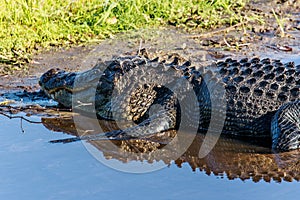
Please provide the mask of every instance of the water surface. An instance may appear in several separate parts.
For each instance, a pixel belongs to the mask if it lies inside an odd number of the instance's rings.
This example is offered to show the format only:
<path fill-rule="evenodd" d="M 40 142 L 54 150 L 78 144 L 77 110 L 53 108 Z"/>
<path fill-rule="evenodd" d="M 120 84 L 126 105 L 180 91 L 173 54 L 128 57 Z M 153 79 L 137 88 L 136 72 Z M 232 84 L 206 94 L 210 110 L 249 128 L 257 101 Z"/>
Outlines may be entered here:
<path fill-rule="evenodd" d="M 200 171 L 198 167 L 194 172 L 189 164 L 185 162 L 180 169 L 172 160 L 170 165 L 160 170 L 149 173 L 139 174 L 125 173 L 110 168 L 101 163 L 88 152 L 82 142 L 78 142 L 66 144 L 51 144 L 48 141 L 69 136 L 61 132 L 56 132 L 48 130 L 43 124 L 34 124 L 18 119 L 10 119 L 0 114 L 0 199 L 83 199 L 142 199 L 225 199 L 273 199 L 294 198 L 299 196 L 299 182 L 295 181 L 290 182 L 284 181 L 280 183 L 273 181 L 269 183 L 262 180 L 257 183 L 253 182 L 252 179 L 242 181 L 238 178 L 230 180 L 225 176 L 207 175 L 205 171 Z M 40 117 L 34 116 L 28 118 L 33 121 L 41 121 Z M 143 163 L 146 165 L 152 165 L 145 162 Z M 116 158 L 116 162 L 120 162 Z"/>

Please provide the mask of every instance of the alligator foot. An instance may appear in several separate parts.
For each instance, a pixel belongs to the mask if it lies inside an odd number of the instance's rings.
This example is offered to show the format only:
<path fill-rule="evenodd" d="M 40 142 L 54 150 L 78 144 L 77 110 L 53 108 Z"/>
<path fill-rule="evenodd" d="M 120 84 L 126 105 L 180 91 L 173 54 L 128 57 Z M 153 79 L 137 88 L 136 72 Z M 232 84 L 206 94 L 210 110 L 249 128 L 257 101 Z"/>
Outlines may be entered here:
<path fill-rule="evenodd" d="M 140 139 L 149 137 L 153 135 L 157 135 L 157 133 L 163 132 L 175 128 L 175 124 L 174 115 L 172 112 L 162 109 L 164 110 L 161 110 L 156 114 L 145 120 L 136 126 L 131 127 L 124 130 L 116 130 L 109 132 L 90 135 L 85 135 L 77 137 L 71 138 L 62 139 L 54 140 L 50 141 L 50 143 L 68 143 L 75 142 L 81 140 L 88 140 L 92 141 L 99 140 L 117 140 Z"/>
<path fill-rule="evenodd" d="M 291 102 L 284 105 L 277 111 L 273 118 L 272 123 L 272 137 L 273 143 L 272 147 L 273 149 L 282 151 L 297 149 L 300 147 L 300 100 L 296 100 L 298 101 Z"/>

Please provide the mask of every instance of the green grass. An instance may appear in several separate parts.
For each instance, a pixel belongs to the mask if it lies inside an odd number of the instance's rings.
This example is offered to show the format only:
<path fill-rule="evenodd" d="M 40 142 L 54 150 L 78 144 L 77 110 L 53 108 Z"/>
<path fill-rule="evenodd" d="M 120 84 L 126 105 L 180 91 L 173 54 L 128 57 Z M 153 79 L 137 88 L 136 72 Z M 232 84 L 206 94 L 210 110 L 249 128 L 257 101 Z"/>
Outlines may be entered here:
<path fill-rule="evenodd" d="M 119 32 L 141 28 L 162 26 L 169 25 L 199 30 L 207 29 L 226 24 L 234 24 L 240 22 L 240 10 L 245 4 L 245 0 L 232 1 L 227 0 L 138 0 L 65 0 L 0 0 L 0 63 L 18 64 L 25 63 L 30 61 L 30 55 L 35 51 L 53 46 L 67 46 L 101 40 Z"/>

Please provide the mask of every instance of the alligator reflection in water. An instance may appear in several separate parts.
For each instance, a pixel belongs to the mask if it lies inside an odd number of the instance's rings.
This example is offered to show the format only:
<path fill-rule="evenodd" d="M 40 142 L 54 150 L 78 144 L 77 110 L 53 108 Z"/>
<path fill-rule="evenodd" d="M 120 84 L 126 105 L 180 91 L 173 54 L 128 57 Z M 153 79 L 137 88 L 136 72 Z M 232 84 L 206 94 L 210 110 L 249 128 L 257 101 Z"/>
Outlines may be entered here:
<path fill-rule="evenodd" d="M 226 138 L 220 138 L 218 142 L 211 152 L 206 157 L 202 158 L 198 157 L 199 150 L 203 140 L 203 135 L 197 135 L 193 141 L 192 145 L 187 149 L 183 155 L 176 159 L 172 159 L 172 150 L 165 149 L 165 153 L 156 154 L 156 150 L 165 147 L 166 143 L 160 143 L 154 140 L 140 140 L 108 141 L 87 141 L 101 151 L 106 159 L 116 159 L 122 162 L 126 163 L 130 161 L 145 161 L 151 163 L 155 161 L 163 161 L 167 166 L 173 161 L 179 168 L 184 163 L 188 163 L 193 170 L 199 169 L 209 175 L 212 174 L 222 177 L 226 176 L 229 179 L 241 178 L 242 180 L 251 179 L 255 182 L 262 180 L 269 182 L 273 180 L 277 182 L 286 181 L 300 180 L 300 150 L 280 153 L 272 153 L 270 149 L 256 146 L 237 140 Z M 77 130 L 81 129 L 76 123 L 76 128 L 73 120 L 70 116 L 69 118 L 43 118 L 42 121 L 46 128 L 56 131 L 61 131 L 73 135 L 77 135 Z M 106 121 L 99 121 L 101 128 L 110 130 L 115 128 L 115 124 L 110 123 Z M 111 151 L 111 141 L 118 147 L 118 151 Z M 183 134 L 188 140 L 195 135 L 187 134 Z M 170 131 L 169 135 L 175 134 Z"/>

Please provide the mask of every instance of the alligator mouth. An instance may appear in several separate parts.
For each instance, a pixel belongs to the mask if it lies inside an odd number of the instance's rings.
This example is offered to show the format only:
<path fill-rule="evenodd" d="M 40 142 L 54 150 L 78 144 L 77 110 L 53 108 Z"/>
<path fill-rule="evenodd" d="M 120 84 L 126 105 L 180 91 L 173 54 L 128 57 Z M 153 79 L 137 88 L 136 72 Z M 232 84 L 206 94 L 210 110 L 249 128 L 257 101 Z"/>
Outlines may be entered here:
<path fill-rule="evenodd" d="M 79 92 L 91 87 L 96 87 L 99 80 L 103 74 L 99 69 L 95 69 L 95 68 L 80 73 L 72 72 L 67 72 L 63 70 L 56 68 L 55 69 L 51 69 L 42 75 L 39 81 L 39 84 L 44 91 L 50 96 L 51 96 L 62 91 L 72 94 L 76 92 Z"/>

